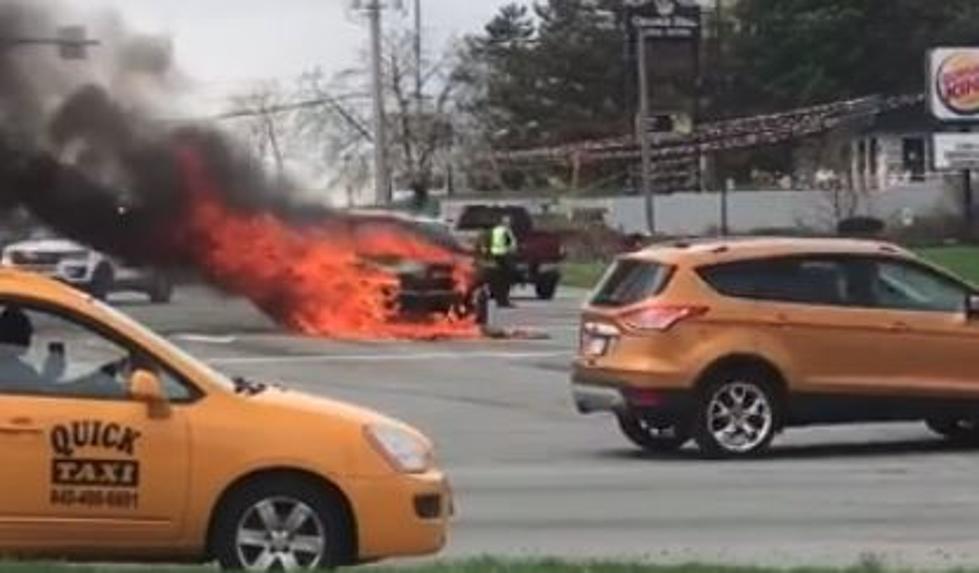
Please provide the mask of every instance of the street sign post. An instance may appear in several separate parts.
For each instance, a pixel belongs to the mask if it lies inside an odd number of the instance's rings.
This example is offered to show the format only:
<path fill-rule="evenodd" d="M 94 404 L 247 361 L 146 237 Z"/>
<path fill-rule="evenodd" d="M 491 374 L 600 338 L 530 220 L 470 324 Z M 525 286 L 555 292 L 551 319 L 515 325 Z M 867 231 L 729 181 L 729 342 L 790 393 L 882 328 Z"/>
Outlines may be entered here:
<path fill-rule="evenodd" d="M 652 155 L 652 147 L 656 138 L 673 135 L 689 134 L 693 131 L 698 112 L 698 87 L 700 71 L 701 8 L 697 0 L 626 0 L 627 15 L 631 42 L 635 44 L 637 52 L 639 84 L 639 114 L 636 122 L 637 136 L 641 149 L 641 178 L 646 204 L 646 214 L 649 233 L 656 234 L 655 186 L 671 185 L 671 174 L 653 174 L 655 166 Z"/>

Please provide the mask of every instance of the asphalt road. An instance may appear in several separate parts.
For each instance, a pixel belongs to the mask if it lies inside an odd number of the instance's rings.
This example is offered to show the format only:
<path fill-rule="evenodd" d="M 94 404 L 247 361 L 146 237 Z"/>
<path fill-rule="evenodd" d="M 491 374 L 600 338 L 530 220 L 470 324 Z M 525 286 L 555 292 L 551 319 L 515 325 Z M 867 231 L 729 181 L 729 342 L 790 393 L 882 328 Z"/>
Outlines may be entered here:
<path fill-rule="evenodd" d="M 124 297 L 116 301 L 122 309 L 224 370 L 257 378 L 284 381 L 296 388 L 374 407 L 418 426 L 437 441 L 441 461 L 453 480 L 460 511 L 445 558 L 488 554 L 655 560 L 669 562 L 701 561 L 785 565 L 808 564 L 849 565 L 871 554 L 891 564 L 931 567 L 974 565 L 979 559 L 979 451 L 952 450 L 919 425 L 866 426 L 792 431 L 779 439 L 771 459 L 741 463 L 704 462 L 691 450 L 672 457 L 647 457 L 628 446 L 607 417 L 585 418 L 574 413 L 568 390 L 568 366 L 575 339 L 576 312 L 582 292 L 568 293 L 552 304 L 517 298 L 518 308 L 497 317 L 502 322 L 544 329 L 550 340 L 416 343 L 345 343 L 307 339 L 283 333 L 245 304 L 195 287 L 179 291 L 174 305 L 159 307 Z"/>

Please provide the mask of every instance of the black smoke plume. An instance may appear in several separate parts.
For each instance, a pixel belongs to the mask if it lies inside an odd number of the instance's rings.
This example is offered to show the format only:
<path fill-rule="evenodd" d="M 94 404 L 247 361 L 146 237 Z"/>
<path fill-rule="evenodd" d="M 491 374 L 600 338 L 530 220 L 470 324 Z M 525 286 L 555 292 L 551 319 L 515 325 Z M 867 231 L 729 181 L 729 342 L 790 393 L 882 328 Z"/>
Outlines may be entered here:
<path fill-rule="evenodd" d="M 346 215 L 318 205 L 297 201 L 287 184 L 267 177 L 260 165 L 218 129 L 203 125 L 168 127 L 153 120 L 147 111 L 145 93 L 129 93 L 129 86 L 151 84 L 167 90 L 173 71 L 168 42 L 128 36 L 114 17 L 103 22 L 104 33 L 118 41 L 95 50 L 106 50 L 90 62 L 69 64 L 58 61 L 55 52 L 36 53 L 2 43 L 4 39 L 50 34 L 56 20 L 55 5 L 49 1 L 0 1 L 0 208 L 26 208 L 32 215 L 66 237 L 137 264 L 173 267 L 192 267 L 194 260 L 172 246 L 175 232 L 189 200 L 177 161 L 177 151 L 190 148 L 204 160 L 225 205 L 242 213 L 268 213 L 292 225 L 331 229 L 378 222 Z M 385 219 L 383 224 L 393 225 L 448 249 L 455 246 L 413 224 Z M 121 94 L 109 89 L 120 85 Z"/>

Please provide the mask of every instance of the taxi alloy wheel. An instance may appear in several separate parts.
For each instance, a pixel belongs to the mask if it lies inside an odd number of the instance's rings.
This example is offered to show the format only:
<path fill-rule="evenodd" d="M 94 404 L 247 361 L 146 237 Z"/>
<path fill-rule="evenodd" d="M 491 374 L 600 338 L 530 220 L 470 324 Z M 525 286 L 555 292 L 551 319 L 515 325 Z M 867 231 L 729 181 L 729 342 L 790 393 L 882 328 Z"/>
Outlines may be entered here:
<path fill-rule="evenodd" d="M 227 496 L 216 511 L 210 538 L 211 553 L 225 570 L 244 571 L 305 571 L 336 568 L 351 559 L 353 529 L 351 521 L 338 494 L 313 481 L 299 477 L 274 475 L 241 485 Z"/>
<path fill-rule="evenodd" d="M 286 497 L 262 499 L 246 511 L 238 525 L 235 542 L 239 561 L 246 571 L 290 571 L 313 570 L 321 566 L 326 548 L 326 532 L 323 522 L 313 509 L 301 501 Z"/>

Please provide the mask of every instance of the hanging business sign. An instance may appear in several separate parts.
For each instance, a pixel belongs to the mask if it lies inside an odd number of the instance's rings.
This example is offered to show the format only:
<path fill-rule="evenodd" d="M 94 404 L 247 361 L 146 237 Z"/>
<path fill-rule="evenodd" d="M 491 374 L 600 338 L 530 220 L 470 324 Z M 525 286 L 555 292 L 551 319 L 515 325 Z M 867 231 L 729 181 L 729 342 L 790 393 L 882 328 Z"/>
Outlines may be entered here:
<path fill-rule="evenodd" d="M 979 169 L 979 133 L 936 133 L 934 139 L 935 169 L 940 170 L 950 170 Z"/>
<path fill-rule="evenodd" d="M 938 48 L 931 51 L 928 56 L 929 78 L 928 82 L 929 104 L 931 112 L 936 118 L 946 121 L 979 121 L 979 48 Z"/>
<path fill-rule="evenodd" d="M 626 4 L 629 20 L 634 30 L 641 30 L 647 38 L 656 39 L 699 40 L 701 27 L 701 8 L 696 0 L 627 0 Z"/>

